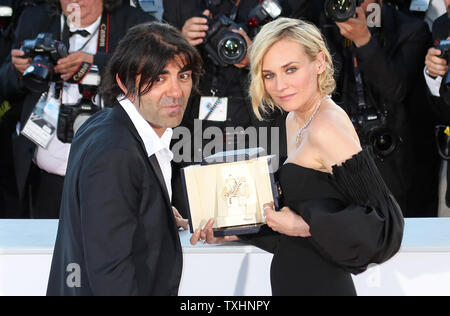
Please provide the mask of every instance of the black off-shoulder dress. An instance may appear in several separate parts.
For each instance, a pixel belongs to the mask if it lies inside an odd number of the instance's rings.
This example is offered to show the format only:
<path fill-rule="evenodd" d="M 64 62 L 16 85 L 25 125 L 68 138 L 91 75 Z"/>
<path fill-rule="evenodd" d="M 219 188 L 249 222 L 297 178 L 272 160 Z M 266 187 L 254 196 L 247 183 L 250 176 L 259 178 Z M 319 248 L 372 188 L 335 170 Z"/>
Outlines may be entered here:
<path fill-rule="evenodd" d="M 282 166 L 278 175 L 282 193 L 282 205 L 287 206 L 303 217 L 310 226 L 311 238 L 291 237 L 275 233 L 265 225 L 259 234 L 251 236 L 242 236 L 243 239 L 274 254 L 271 269 L 272 295 L 338 295 L 352 296 L 357 295 L 351 276 L 365 271 L 370 263 L 382 263 L 396 254 L 401 245 L 404 223 L 401 210 L 380 175 L 369 150 L 364 150 L 340 166 L 333 167 L 333 175 L 289 163 Z"/>

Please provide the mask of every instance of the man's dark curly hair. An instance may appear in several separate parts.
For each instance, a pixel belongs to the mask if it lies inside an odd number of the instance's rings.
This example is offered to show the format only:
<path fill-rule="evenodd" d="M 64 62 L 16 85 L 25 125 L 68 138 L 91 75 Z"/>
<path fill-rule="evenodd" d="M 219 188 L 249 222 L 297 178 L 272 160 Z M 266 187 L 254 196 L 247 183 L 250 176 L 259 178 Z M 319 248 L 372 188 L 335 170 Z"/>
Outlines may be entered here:
<path fill-rule="evenodd" d="M 116 74 L 124 85 L 128 93 L 126 97 L 135 96 L 139 97 L 149 92 L 158 76 L 164 73 L 166 66 L 178 56 L 183 63 L 182 71 L 192 71 L 193 90 L 198 92 L 198 86 L 200 78 L 203 73 L 203 63 L 200 55 L 196 49 L 192 47 L 178 29 L 166 23 L 154 22 L 140 24 L 131 28 L 119 43 L 108 63 L 106 70 L 103 76 L 101 86 L 99 91 L 108 107 L 114 104 L 118 96 L 124 94 L 116 80 Z M 137 87 L 136 83 L 136 79 L 140 75 L 140 79 Z"/>
<path fill-rule="evenodd" d="M 106 13 L 111 13 L 123 3 L 123 1 L 121 0 L 103 0 L 103 8 Z M 46 0 L 49 4 L 53 6 L 57 13 L 60 14 L 61 12 L 61 8 L 60 1 L 58 0 Z"/>

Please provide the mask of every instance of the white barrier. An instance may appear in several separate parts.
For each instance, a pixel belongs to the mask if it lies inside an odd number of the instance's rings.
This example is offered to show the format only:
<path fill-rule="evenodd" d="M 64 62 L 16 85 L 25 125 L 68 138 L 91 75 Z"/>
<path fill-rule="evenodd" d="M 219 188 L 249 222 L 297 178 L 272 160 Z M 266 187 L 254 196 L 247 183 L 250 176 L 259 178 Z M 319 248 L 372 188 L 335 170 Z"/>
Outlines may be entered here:
<path fill-rule="evenodd" d="M 398 295 L 402 296 L 419 295 L 450 295 L 450 219 L 407 219 L 404 240 L 401 251 L 390 261 L 380 266 L 374 266 L 364 273 L 354 278 L 358 295 Z M 243 295 L 260 296 L 271 295 L 269 271 L 272 255 L 255 247 L 232 244 L 208 246 L 191 246 L 188 241 L 190 236 L 188 232 L 181 232 L 180 237 L 183 245 L 184 265 L 182 280 L 179 294 L 193 296 L 224 296 Z M 0 295 L 6 296 L 23 295 L 31 295 L 36 296 L 45 295 L 57 225 L 57 220 L 0 220 Z"/>

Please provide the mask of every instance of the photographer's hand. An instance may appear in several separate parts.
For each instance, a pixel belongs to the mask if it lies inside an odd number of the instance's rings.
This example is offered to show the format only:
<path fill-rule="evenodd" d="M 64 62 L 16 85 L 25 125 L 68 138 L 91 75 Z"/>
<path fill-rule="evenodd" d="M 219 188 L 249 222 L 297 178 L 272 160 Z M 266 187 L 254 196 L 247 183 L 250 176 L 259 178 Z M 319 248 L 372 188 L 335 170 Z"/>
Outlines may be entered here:
<path fill-rule="evenodd" d="M 441 55 L 441 51 L 437 49 L 433 48 L 430 48 L 426 56 L 425 61 L 426 67 L 427 65 L 429 75 L 433 76 L 434 77 L 442 76 L 443 78 L 448 71 L 448 67 L 447 62 L 444 58 L 437 57 Z"/>
<path fill-rule="evenodd" d="M 364 11 L 360 6 L 356 10 L 356 17 L 352 18 L 345 22 L 336 22 L 336 23 L 340 30 L 342 36 L 354 42 L 357 47 L 365 46 L 369 42 L 371 38 L 371 34 L 368 28 L 366 17 Z"/>
<path fill-rule="evenodd" d="M 208 19 L 201 17 L 194 17 L 187 20 L 182 28 L 182 33 L 188 41 L 192 46 L 196 46 L 202 44 L 206 36 L 206 32 L 209 29 L 208 24 Z M 209 16 L 211 11 L 205 10 L 202 14 L 205 16 Z"/>
<path fill-rule="evenodd" d="M 12 50 L 11 51 L 11 61 L 16 70 L 22 74 L 24 73 L 26 69 L 30 66 L 31 62 L 31 58 L 23 58 L 22 56 L 24 55 L 24 51 L 18 49 L 14 49 Z"/>
<path fill-rule="evenodd" d="M 87 62 L 93 64 L 94 60 L 94 56 L 84 52 L 79 51 L 71 53 L 66 57 L 59 59 L 57 64 L 55 67 L 55 72 L 60 74 L 63 80 L 67 80 L 71 78 L 78 69 L 82 62 Z"/>
<path fill-rule="evenodd" d="M 250 65 L 249 51 L 247 49 L 247 54 L 245 58 L 239 63 L 234 65 L 235 67 L 240 68 L 244 68 Z M 245 39 L 247 43 L 247 47 L 250 48 L 252 41 L 244 30 L 240 29 L 238 30 L 233 30 L 233 32 L 237 33 L 243 36 Z"/>

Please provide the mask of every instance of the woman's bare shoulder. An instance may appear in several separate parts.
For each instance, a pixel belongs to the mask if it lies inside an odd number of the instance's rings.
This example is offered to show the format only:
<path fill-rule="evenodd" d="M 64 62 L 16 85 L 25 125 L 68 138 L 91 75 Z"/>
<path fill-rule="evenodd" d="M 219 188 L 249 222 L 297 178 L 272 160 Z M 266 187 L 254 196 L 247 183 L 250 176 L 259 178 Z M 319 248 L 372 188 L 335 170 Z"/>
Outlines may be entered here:
<path fill-rule="evenodd" d="M 316 149 L 325 167 L 330 170 L 333 165 L 339 165 L 361 151 L 361 147 L 358 136 L 352 123 L 348 116 L 343 109 L 333 103 L 322 110 L 317 116 L 309 137 L 311 143 Z"/>

